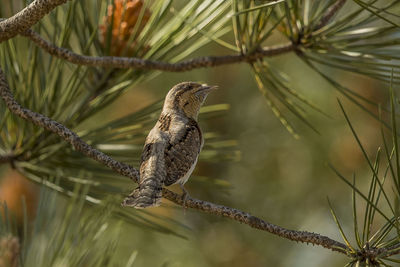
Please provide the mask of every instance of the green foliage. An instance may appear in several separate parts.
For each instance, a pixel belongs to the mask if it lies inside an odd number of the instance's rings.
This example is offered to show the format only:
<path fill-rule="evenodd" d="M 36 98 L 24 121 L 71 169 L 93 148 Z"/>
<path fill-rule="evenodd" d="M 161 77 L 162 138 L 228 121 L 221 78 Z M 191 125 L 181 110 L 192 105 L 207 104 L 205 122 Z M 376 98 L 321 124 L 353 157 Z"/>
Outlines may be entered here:
<path fill-rule="evenodd" d="M 17 227 L 7 209 L 6 205 L 2 204 L 0 208 L 0 239 L 19 236 L 17 248 L 15 252 L 21 266 L 111 266 L 116 266 L 117 261 L 121 266 L 133 266 L 137 252 L 133 250 L 129 259 L 116 259 L 115 250 L 120 227 L 115 227 L 116 222 L 111 220 L 112 205 L 105 204 L 97 207 L 90 211 L 85 208 L 85 200 L 89 186 L 76 187 L 68 201 L 52 190 L 42 187 L 37 213 L 34 221 L 30 223 L 26 220 L 23 227 Z"/>
<path fill-rule="evenodd" d="M 392 138 L 393 142 L 392 147 L 388 146 L 383 128 L 382 129 L 382 137 L 384 145 L 385 159 L 382 164 L 381 155 L 381 149 L 378 150 L 374 161 L 371 161 L 341 103 L 339 103 L 345 117 L 358 145 L 362 152 L 371 172 L 371 179 L 367 195 L 356 184 L 356 179 L 355 174 L 352 182 L 345 178 L 339 171 L 332 167 L 337 174 L 352 190 L 353 228 L 357 248 L 354 248 L 345 234 L 331 205 L 331 212 L 338 226 L 342 236 L 351 253 L 355 259 L 347 265 L 350 266 L 385 266 L 392 266 L 391 263 L 400 263 L 398 256 L 392 256 L 398 254 L 400 247 L 400 207 L 399 166 L 398 137 L 396 124 L 394 95 L 392 94 L 391 98 L 392 114 Z M 383 250 L 373 258 L 365 257 L 365 253 L 372 248 L 378 248 Z M 362 214 L 357 206 L 357 198 L 361 198 L 363 205 L 363 211 Z M 359 227 L 359 221 L 362 221 L 362 227 Z M 379 170 L 383 164 L 384 170 Z"/>
<path fill-rule="evenodd" d="M 161 100 L 141 110 L 112 121 L 94 127 L 90 125 L 90 120 L 112 103 L 126 90 L 156 76 L 159 72 L 140 71 L 132 69 L 107 69 L 77 66 L 51 56 L 23 38 L 14 38 L 0 45 L 0 62 L 17 100 L 24 106 L 62 123 L 74 131 L 87 142 L 118 160 L 138 166 L 145 137 L 156 121 L 161 108 Z M 17 155 L 16 168 L 27 177 L 35 182 L 44 184 L 63 194 L 70 195 L 76 185 L 91 185 L 86 200 L 92 204 L 99 204 L 107 196 L 116 196 L 114 214 L 120 216 L 133 223 L 167 233 L 174 233 L 166 227 L 153 222 L 153 217 L 145 212 L 134 212 L 119 205 L 124 195 L 128 195 L 135 185 L 130 180 L 122 176 L 75 151 L 58 137 L 21 119 L 16 118 L 1 104 L 0 113 L 5 115 L 0 117 L 0 154 L 12 152 Z M 153 13 L 139 36 L 131 35 L 130 43 L 137 39 L 129 56 L 140 56 L 147 59 L 176 62 L 227 32 L 226 23 L 229 19 L 225 16 L 229 7 L 229 2 L 211 1 L 192 1 L 183 7 L 177 7 L 170 1 L 146 1 L 145 7 Z M 71 48 L 74 52 L 98 56 L 109 54 L 109 47 L 102 45 L 98 30 L 106 11 L 107 1 L 73 1 L 57 8 L 34 28 L 45 38 L 62 47 Z M 218 133 L 210 132 L 205 134 L 206 144 L 200 161 L 235 160 L 239 157 L 234 140 L 226 140 Z M 229 109 L 228 105 L 221 104 L 203 108 L 202 119 L 219 116 Z M 53 179 L 59 181 L 57 185 L 50 181 Z"/>
<path fill-rule="evenodd" d="M 233 25 L 237 45 L 242 53 L 252 53 L 264 45 L 271 43 L 270 39 L 283 38 L 296 44 L 296 53 L 307 65 L 313 69 L 344 96 L 370 114 L 375 116 L 365 108 L 365 104 L 378 104 L 371 100 L 366 99 L 331 79 L 323 67 L 326 66 L 367 76 L 380 81 L 389 82 L 391 78 L 390 72 L 393 67 L 393 84 L 399 84 L 398 62 L 392 61 L 398 59 L 397 50 L 399 28 L 396 13 L 399 9 L 399 1 L 370 1 L 366 3 L 359 1 L 355 1 L 358 5 L 345 4 L 345 8 L 340 9 L 334 17 L 324 25 L 320 23 L 331 7 L 335 5 L 336 0 L 324 1 L 299 1 L 295 0 L 281 1 L 274 1 L 261 5 L 256 4 L 257 1 L 248 1 L 232 0 L 232 7 L 234 12 Z M 294 127 L 288 118 L 289 113 L 293 115 L 316 131 L 307 117 L 307 113 L 309 109 L 321 112 L 319 108 L 295 90 L 289 79 L 290 75 L 279 70 L 274 66 L 268 63 L 268 59 L 263 59 L 251 64 L 257 84 L 267 103 L 289 132 L 298 137 Z M 281 109 L 289 111 L 284 113 Z"/>

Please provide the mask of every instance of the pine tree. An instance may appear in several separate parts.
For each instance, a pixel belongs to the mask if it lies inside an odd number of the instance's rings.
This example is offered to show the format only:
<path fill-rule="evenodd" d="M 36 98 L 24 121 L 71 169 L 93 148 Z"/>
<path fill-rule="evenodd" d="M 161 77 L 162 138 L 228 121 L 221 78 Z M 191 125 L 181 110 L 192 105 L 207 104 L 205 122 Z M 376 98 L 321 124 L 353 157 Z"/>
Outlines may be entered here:
<path fill-rule="evenodd" d="M 179 1 L 165 0 L 110 0 L 106 1 L 50 0 L 19 1 L 4 0 L 0 8 L 0 103 L 0 163 L 9 166 L 27 179 L 41 185 L 38 207 L 29 206 L 30 201 L 19 201 L 24 212 L 16 217 L 7 203 L 2 204 L 0 215 L 0 266 L 134 266 L 139 248 L 130 248 L 128 253 L 118 252 L 118 238 L 126 225 L 133 225 L 146 232 L 159 232 L 182 238 L 186 223 L 160 212 L 138 211 L 120 205 L 123 198 L 133 190 L 138 179 L 138 166 L 145 137 L 155 122 L 160 111 L 163 97 L 169 87 L 159 82 L 162 92 L 153 89 L 159 100 L 127 114 L 108 120 L 103 119 L 115 104 L 129 94 L 139 97 L 138 87 L 174 77 L 182 79 L 187 71 L 199 69 L 209 72 L 218 67 L 228 72 L 243 67 L 247 69 L 246 77 L 254 78 L 254 83 L 246 87 L 246 94 L 258 88 L 267 105 L 283 126 L 279 130 L 302 142 L 300 135 L 311 129 L 317 136 L 320 130 L 312 117 L 319 114 L 330 120 L 325 107 L 313 102 L 290 78 L 294 73 L 276 67 L 276 62 L 287 55 L 294 58 L 321 80 L 333 87 L 341 97 L 338 106 L 366 162 L 364 173 L 370 173 L 368 184 L 354 175 L 351 179 L 341 172 L 339 166 L 329 166 L 351 191 L 352 201 L 339 208 L 353 212 L 352 229 L 343 226 L 336 204 L 328 200 L 341 241 L 309 231 L 291 230 L 268 222 L 268 213 L 260 214 L 261 219 L 241 210 L 190 197 L 185 204 L 192 212 L 184 217 L 196 216 L 196 212 L 203 212 L 237 221 L 262 231 L 266 231 L 285 239 L 316 245 L 345 257 L 348 266 L 393 266 L 400 262 L 400 164 L 397 127 L 397 105 L 396 87 L 400 83 L 398 37 L 400 32 L 399 1 L 330 0 L 326 1 L 292 0 L 263 1 L 251 0 L 214 1 L 210 0 Z M 239 162 L 240 150 L 233 136 L 207 127 L 205 134 L 205 143 L 199 164 L 212 163 L 222 167 L 224 162 Z M 344 102 L 349 102 L 369 115 L 369 120 L 379 122 L 383 143 L 373 160 L 360 137 Z M 384 101 L 369 99 L 338 80 L 332 69 L 382 82 L 389 93 Z M 214 118 L 227 118 L 231 113 L 229 104 L 221 103 L 205 106 L 201 111 L 201 120 L 212 124 Z M 197 177 L 192 181 L 206 191 L 210 198 L 218 200 L 214 195 L 227 190 L 225 180 Z M 170 189 L 163 189 L 163 197 L 168 200 L 161 209 L 167 210 L 184 205 L 181 196 Z M 217 47 L 218 54 L 207 55 L 210 46 Z M 32 222 L 29 216 L 32 209 L 36 211 Z M 196 72 L 196 78 L 203 79 L 202 72 Z"/>

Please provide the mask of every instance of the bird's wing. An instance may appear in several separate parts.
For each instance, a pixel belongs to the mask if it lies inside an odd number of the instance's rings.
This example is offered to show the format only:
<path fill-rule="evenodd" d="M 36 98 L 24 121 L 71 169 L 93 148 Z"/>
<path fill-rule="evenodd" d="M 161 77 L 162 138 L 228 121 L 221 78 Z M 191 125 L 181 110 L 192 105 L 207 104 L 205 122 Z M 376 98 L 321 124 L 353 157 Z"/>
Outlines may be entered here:
<path fill-rule="evenodd" d="M 186 175 L 190 175 L 190 173 L 193 169 L 192 167 L 196 162 L 201 149 L 202 143 L 202 134 L 200 128 L 195 120 L 190 120 L 185 126 L 182 133 L 179 138 L 170 140 L 166 147 L 164 152 L 165 158 L 166 178 L 164 182 L 165 185 L 168 186 L 177 182 Z"/>

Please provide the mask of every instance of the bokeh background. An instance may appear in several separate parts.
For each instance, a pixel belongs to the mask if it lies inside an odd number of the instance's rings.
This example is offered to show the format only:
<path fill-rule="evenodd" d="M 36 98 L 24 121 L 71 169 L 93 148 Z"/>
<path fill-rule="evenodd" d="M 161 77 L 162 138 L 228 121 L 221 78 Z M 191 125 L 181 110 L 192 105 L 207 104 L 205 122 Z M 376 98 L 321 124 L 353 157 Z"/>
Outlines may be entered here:
<path fill-rule="evenodd" d="M 342 102 L 368 154 L 373 159 L 377 149 L 381 145 L 380 124 L 363 110 L 351 103 L 310 69 L 292 53 L 270 58 L 270 65 L 287 73 L 294 87 L 322 109 L 328 116 L 315 112 L 307 117 L 319 133 L 315 132 L 295 118 L 290 119 L 301 138 L 297 139 L 289 133 L 272 112 L 258 89 L 250 69 L 245 63 L 206 69 L 195 70 L 183 73 L 163 73 L 150 81 L 133 86 L 95 119 L 101 121 L 114 119 L 141 109 L 160 100 L 174 84 L 184 81 L 197 81 L 219 86 L 219 90 L 209 95 L 205 105 L 225 103 L 229 105 L 229 109 L 219 116 L 205 119 L 199 118 L 201 128 L 206 132 L 217 132 L 229 140 L 236 140 L 236 151 L 233 159 L 198 164 L 186 187 L 193 197 L 241 209 L 275 224 L 291 229 L 313 231 L 341 241 L 340 233 L 331 215 L 327 198 L 332 202 L 346 232 L 352 233 L 351 189 L 341 181 L 328 165 L 330 163 L 348 177 L 356 173 L 358 186 L 366 189 L 370 178 L 366 162 L 338 106 L 338 99 Z M 173 226 L 181 236 L 161 233 L 110 218 L 111 227 L 119 228 L 118 243 L 115 249 L 115 266 L 120 266 L 133 251 L 137 251 L 135 266 L 315 266 L 343 266 L 347 259 L 340 254 L 318 247 L 289 241 L 230 220 L 175 206 L 163 199 L 163 206 L 147 211 L 156 215 L 160 214 L 181 222 L 184 226 Z M 22 221 L 21 195 L 26 199 L 29 220 L 34 220 L 36 204 L 39 198 L 40 186 L 29 181 L 6 164 L 0 166 L 0 199 L 5 202 L 18 219 Z M 329 76 L 369 99 L 387 106 L 389 86 L 364 76 L 331 69 L 324 69 Z M 204 55 L 218 55 L 223 51 L 219 45 L 209 44 L 195 52 L 192 57 Z M 68 200 L 59 196 L 60 206 Z M 371 107 L 369 111 L 378 114 L 376 107 Z M 275 43 L 280 43 L 280 39 L 276 37 Z M 179 193 L 179 188 L 172 188 Z"/>

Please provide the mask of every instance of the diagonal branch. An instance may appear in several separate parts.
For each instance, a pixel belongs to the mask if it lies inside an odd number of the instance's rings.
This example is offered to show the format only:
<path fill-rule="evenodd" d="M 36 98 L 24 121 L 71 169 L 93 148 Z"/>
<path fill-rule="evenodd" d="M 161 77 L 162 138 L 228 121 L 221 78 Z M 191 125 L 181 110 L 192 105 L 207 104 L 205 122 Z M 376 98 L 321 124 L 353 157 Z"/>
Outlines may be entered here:
<path fill-rule="evenodd" d="M 36 125 L 46 129 L 58 135 L 66 141 L 71 144 L 74 149 L 112 169 L 120 174 L 131 178 L 135 180 L 139 175 L 136 169 L 128 165 L 119 162 L 111 158 L 105 154 L 95 149 L 82 140 L 78 135 L 63 125 L 41 114 L 32 111 L 21 106 L 14 98 L 5 79 L 5 75 L 0 68 L 0 96 L 5 102 L 9 110 L 23 119 L 30 121 Z"/>
<path fill-rule="evenodd" d="M 9 39 L 19 34 L 24 32 L 39 21 L 41 19 L 53 9 L 58 6 L 65 3 L 71 0 L 35 0 L 21 11 L 9 18 L 4 20 L 0 20 L 0 43 Z"/>
<path fill-rule="evenodd" d="M 138 170 L 129 165 L 115 160 L 84 142 L 79 136 L 63 125 L 41 114 L 32 111 L 21 106 L 14 98 L 6 80 L 3 72 L 0 68 L 0 95 L 11 112 L 22 118 L 48 130 L 56 134 L 72 145 L 76 150 L 93 159 L 107 166 L 122 175 L 130 178 L 136 182 L 139 180 L 139 175 Z M 185 206 L 190 208 L 222 217 L 226 217 L 231 219 L 248 225 L 254 228 L 269 232 L 273 234 L 290 240 L 303 242 L 321 246 L 328 249 L 348 255 L 348 249 L 345 244 L 331 239 L 330 238 L 319 234 L 303 231 L 290 230 L 267 222 L 248 213 L 232 208 L 196 199 L 189 197 L 185 202 Z M 163 197 L 179 205 L 183 206 L 183 201 L 181 196 L 167 189 L 163 189 Z"/>
<path fill-rule="evenodd" d="M 269 47 L 270 48 L 261 49 L 250 55 L 245 55 L 241 54 L 221 56 L 209 56 L 191 59 L 175 63 L 171 63 L 148 60 L 130 57 L 116 57 L 110 56 L 96 57 L 77 54 L 70 50 L 55 45 L 42 38 L 39 34 L 30 29 L 23 33 L 23 35 L 31 39 L 34 43 L 47 52 L 52 55 L 63 59 L 75 64 L 81 65 L 114 68 L 130 68 L 167 71 L 172 72 L 181 72 L 199 68 L 212 67 L 243 62 L 252 62 L 264 57 L 270 57 L 291 51 L 295 49 L 295 46 L 291 43 Z"/>

